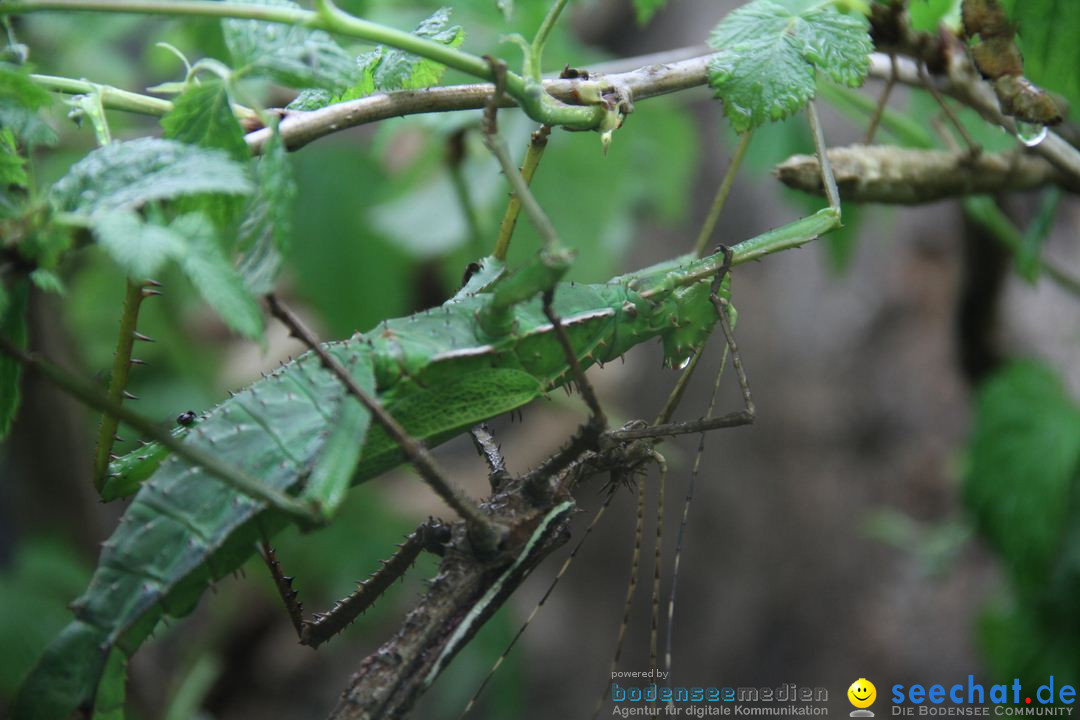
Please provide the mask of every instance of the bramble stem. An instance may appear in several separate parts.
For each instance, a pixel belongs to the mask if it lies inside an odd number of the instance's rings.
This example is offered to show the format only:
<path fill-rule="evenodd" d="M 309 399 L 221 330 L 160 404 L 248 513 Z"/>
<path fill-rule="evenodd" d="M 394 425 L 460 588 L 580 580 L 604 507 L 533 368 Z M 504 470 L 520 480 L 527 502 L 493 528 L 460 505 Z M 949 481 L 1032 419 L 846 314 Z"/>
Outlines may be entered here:
<path fill-rule="evenodd" d="M 512 193 L 509 200 L 500 228 L 493 253 L 494 258 L 505 261 L 509 245 L 513 235 L 523 202 L 517 193 Z M 544 153 L 551 130 L 550 126 L 542 125 L 539 130 L 533 133 L 520 171 L 521 176 L 526 186 L 529 187 Z"/>
<path fill-rule="evenodd" d="M 751 140 L 752 131 L 747 131 L 740 136 L 740 140 L 723 179 L 704 223 L 700 231 L 694 247 L 694 255 L 701 258 L 705 253 L 706 246 L 716 227 L 719 218 L 733 185 L 734 179 L 741 165 Z"/>
<path fill-rule="evenodd" d="M 531 45 L 531 55 L 530 62 L 533 79 L 539 82 L 542 74 L 541 62 L 543 50 L 550 33 L 569 0 L 556 0 L 539 27 Z"/>
<path fill-rule="evenodd" d="M 122 404 L 128 383 L 128 379 L 137 327 L 138 314 L 144 295 L 142 283 L 135 282 L 129 279 L 126 284 L 126 288 L 118 336 L 107 394 L 109 401 L 118 405 Z M 100 494 L 107 478 L 110 459 L 119 423 L 117 418 L 109 413 L 104 413 L 100 423 L 94 460 L 93 481 L 96 490 Z"/>
<path fill-rule="evenodd" d="M 355 17 L 341 10 L 329 0 L 318 0 L 316 11 L 286 6 L 239 3 L 213 0 L 177 0 L 165 2 L 158 0 L 20 0 L 16 2 L 0 3 L 0 14 L 18 14 L 46 11 L 86 11 L 242 19 L 296 25 L 344 35 L 400 49 L 434 61 L 481 79 L 493 79 L 490 67 L 483 58 L 416 35 Z M 514 73 L 507 73 L 506 90 L 536 121 L 583 130 L 596 128 L 604 115 L 599 107 L 567 105 L 536 91 L 527 91 L 525 79 Z"/>
<path fill-rule="evenodd" d="M 172 110 L 173 105 L 170 101 L 124 90 L 111 86 L 63 77 L 38 74 L 30 74 L 31 80 L 42 87 L 52 91 L 68 94 L 87 94 L 99 92 L 103 104 L 108 108 L 156 116 L 162 116 Z"/>
<path fill-rule="evenodd" d="M 291 516 L 315 523 L 321 523 L 321 517 L 310 508 L 285 493 L 264 485 L 241 471 L 222 462 L 218 458 L 176 438 L 145 417 L 111 401 L 88 383 L 37 356 L 18 349 L 4 338 L 0 338 L 0 351 L 41 373 L 44 377 L 64 391 L 89 407 L 113 416 L 130 426 L 142 435 L 155 441 L 189 462 L 203 468 L 209 473 L 249 497 L 263 502 Z"/>

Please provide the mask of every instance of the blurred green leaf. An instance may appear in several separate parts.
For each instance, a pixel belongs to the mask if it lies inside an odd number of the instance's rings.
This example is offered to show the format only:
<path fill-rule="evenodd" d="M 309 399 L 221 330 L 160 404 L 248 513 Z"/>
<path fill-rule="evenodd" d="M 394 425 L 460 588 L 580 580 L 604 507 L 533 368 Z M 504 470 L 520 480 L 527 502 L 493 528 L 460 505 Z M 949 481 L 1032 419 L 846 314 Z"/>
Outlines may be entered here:
<path fill-rule="evenodd" d="M 56 143 L 56 133 L 44 121 L 37 111 L 52 103 L 52 95 L 32 82 L 25 68 L 7 63 L 0 63 L 0 128 L 11 131 L 19 143 L 28 146 Z"/>
<path fill-rule="evenodd" d="M 1009 11 L 1019 30 L 1019 48 L 1023 54 L 1025 75 L 1038 85 L 1063 94 L 1073 109 L 1080 107 L 1080 4 L 1074 0 L 1004 0 L 1003 4 Z"/>
<path fill-rule="evenodd" d="M 218 193 L 228 195 L 247 195 L 253 190 L 245 168 L 218 150 L 200 148 L 170 140 L 144 138 L 126 142 L 114 143 L 95 150 L 77 163 L 51 188 L 51 200 L 58 210 L 86 215 L 115 210 L 134 209 L 153 201 L 207 193 Z"/>
<path fill-rule="evenodd" d="M 339 93 L 331 93 L 318 89 L 305 90 L 289 105 L 290 109 L 313 110 L 338 102 L 367 96 L 377 91 L 389 91 L 425 88 L 437 84 L 446 70 L 444 65 L 404 51 L 380 45 L 356 58 L 358 75 L 349 88 Z M 453 47 L 459 47 L 465 39 L 464 30 L 458 25 L 449 25 L 451 9 L 443 7 L 419 23 L 413 33 L 418 36 Z"/>
<path fill-rule="evenodd" d="M 179 257 L 181 267 L 201 295 L 228 326 L 245 337 L 256 338 L 261 336 L 263 328 L 263 318 L 258 304 L 245 285 L 240 275 L 222 251 L 216 240 L 213 227 L 203 215 L 191 213 L 182 216 L 170 223 L 170 230 L 187 239 L 190 248 Z"/>
<path fill-rule="evenodd" d="M 127 210 L 116 210 L 97 214 L 94 219 L 93 232 L 96 240 L 134 280 L 149 280 L 167 260 L 180 257 L 186 251 L 184 239 L 168 228 L 145 222 L 137 213 Z"/>
<path fill-rule="evenodd" d="M 1023 595 L 1045 587 L 1065 533 L 1072 496 L 1080 467 L 1080 412 L 1055 371 L 1038 362 L 1015 362 L 986 381 L 976 399 L 974 432 L 969 446 L 970 462 L 964 483 L 965 499 L 983 535 L 1000 554 L 1018 591 Z"/>
<path fill-rule="evenodd" d="M 293 206 L 297 193 L 296 183 L 282 138 L 274 126 L 273 133 L 262 154 L 255 162 L 256 190 L 249 203 L 244 220 L 239 229 L 237 246 L 245 253 L 238 267 L 247 287 L 254 293 L 259 294 L 270 292 L 281 265 L 283 254 L 291 245 Z"/>
<path fill-rule="evenodd" d="M 661 9 L 667 4 L 668 0 L 633 0 L 633 4 L 637 21 L 640 25 L 644 25 L 649 22 L 655 13 Z"/>
<path fill-rule="evenodd" d="M 960 0 L 912 0 L 908 5 L 908 10 L 913 28 L 918 31 L 931 32 L 936 32 L 940 23 L 958 19 L 959 13 Z"/>
<path fill-rule="evenodd" d="M 0 186 L 16 185 L 25 187 L 28 183 L 28 177 L 25 170 L 26 160 L 18 151 L 14 134 L 9 128 L 1 128 L 0 133 Z"/>
<path fill-rule="evenodd" d="M 861 213 L 860 206 L 853 203 L 842 203 L 842 210 L 843 226 L 831 232 L 823 238 L 830 269 L 837 275 L 843 275 L 849 271 L 854 260 L 858 246 L 859 234 L 859 225 Z M 820 204 L 815 204 L 812 209 L 817 209 Z"/>
<path fill-rule="evenodd" d="M 26 317 L 29 292 L 29 286 L 26 281 L 16 283 L 9 293 L 0 289 L 0 336 L 17 348 L 25 349 L 28 337 Z M 7 435 L 16 416 L 20 400 L 19 384 L 21 373 L 21 364 L 5 353 L 0 353 L 0 439 Z"/>
<path fill-rule="evenodd" d="M 379 90 L 416 89 L 430 86 L 438 83 L 446 67 L 431 60 L 396 49 L 379 46 L 374 51 L 358 58 L 358 63 L 365 73 L 370 72 L 374 82 L 374 87 Z M 452 47 L 460 46 L 466 36 L 461 26 L 449 24 L 451 9 L 445 7 L 438 10 L 419 24 L 413 32 L 417 36 Z"/>
<path fill-rule="evenodd" d="M 221 21 L 224 37 L 237 74 L 267 76 L 287 86 L 299 88 L 317 87 L 333 90 L 340 90 L 352 84 L 357 76 L 357 69 L 353 58 L 340 47 L 328 33 L 299 26 L 250 20 L 229 19 Z M 247 0 L 256 4 L 297 8 L 301 6 L 287 0 Z"/>
<path fill-rule="evenodd" d="M 251 154 L 244 140 L 244 133 L 232 110 L 229 96 L 225 82 L 217 77 L 190 86 L 173 101 L 173 109 L 161 119 L 166 138 L 193 145 L 224 150 L 236 161 L 246 161 Z"/>
<path fill-rule="evenodd" d="M 771 121 L 781 120 L 799 110 L 815 96 L 815 71 L 820 69 L 841 85 L 859 86 L 865 78 L 873 46 L 868 33 L 869 21 L 861 13 L 843 13 L 832 3 L 823 3 L 819 0 L 754 0 L 731 13 L 714 29 L 708 43 L 718 50 L 709 63 L 709 82 L 723 102 L 725 112 L 736 132 L 745 132 Z"/>
<path fill-rule="evenodd" d="M 13 564 L 0 573 L 0 645 L 5 649 L 0 655 L 0 699 L 12 697 L 18 684 L 50 640 L 71 618 L 66 604 L 84 589 L 90 575 L 89 570 L 70 548 L 53 540 L 28 538 L 19 545 Z"/>
<path fill-rule="evenodd" d="M 1063 194 L 1059 188 L 1054 187 L 1044 191 L 1038 211 L 1021 238 L 1021 243 L 1015 254 L 1015 258 L 1017 273 L 1031 284 L 1035 283 L 1041 274 L 1043 266 L 1042 249 L 1053 227 L 1053 221 Z"/>

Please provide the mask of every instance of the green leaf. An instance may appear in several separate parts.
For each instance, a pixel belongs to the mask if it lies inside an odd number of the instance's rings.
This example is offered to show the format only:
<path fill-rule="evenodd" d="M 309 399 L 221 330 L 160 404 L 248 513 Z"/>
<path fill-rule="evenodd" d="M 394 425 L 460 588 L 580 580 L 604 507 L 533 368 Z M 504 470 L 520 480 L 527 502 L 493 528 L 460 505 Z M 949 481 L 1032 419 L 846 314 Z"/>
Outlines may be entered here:
<path fill-rule="evenodd" d="M 1080 4 L 1074 0 L 1006 0 L 1004 4 L 1018 26 L 1019 36 L 1019 47 L 1023 54 L 1025 75 L 1038 85 L 1063 94 L 1073 109 L 1080 107 Z"/>
<path fill-rule="evenodd" d="M 441 64 L 401 50 L 379 46 L 374 51 L 358 58 L 358 63 L 365 74 L 370 67 L 375 89 L 382 91 L 404 89 L 418 89 L 434 85 L 439 82 L 446 68 Z M 419 24 L 413 32 L 417 36 L 455 48 L 461 45 L 465 37 L 464 30 L 458 25 L 449 25 L 451 10 L 445 7 L 438 10 Z"/>
<path fill-rule="evenodd" d="M 708 42 L 718 50 L 709 64 L 709 81 L 724 104 L 725 113 L 737 132 L 745 132 L 768 122 L 782 119 L 800 110 L 815 94 L 816 70 L 821 70 L 839 84 L 855 87 L 861 84 L 869 67 L 869 55 L 873 48 L 868 32 L 869 23 L 864 15 L 842 13 L 831 0 L 755 0 L 728 15 L 714 30 Z"/>
<path fill-rule="evenodd" d="M 936 32 L 940 23 L 945 22 L 951 24 L 959 22 L 959 0 L 912 0 L 907 7 L 911 20 L 912 28 L 918 31 L 931 32 Z"/>
<path fill-rule="evenodd" d="M 334 103 L 364 97 L 378 91 L 386 91 L 419 89 L 432 86 L 439 82 L 446 69 L 442 64 L 404 51 L 380 45 L 357 58 L 358 76 L 346 91 L 335 94 L 317 91 L 304 91 L 287 107 L 299 110 L 313 110 Z M 438 10 L 419 24 L 413 32 L 417 36 L 453 47 L 460 46 L 466 36 L 461 26 L 449 24 L 451 9 L 445 7 Z"/>
<path fill-rule="evenodd" d="M 170 224 L 169 229 L 187 240 L 188 247 L 180 258 L 181 268 L 205 300 L 222 318 L 228 326 L 245 337 L 256 338 L 261 336 L 263 328 L 262 314 L 257 302 L 245 286 L 244 281 L 222 251 L 214 235 L 213 227 L 204 215 L 194 213 L 181 216 Z"/>
<path fill-rule="evenodd" d="M 28 146 L 56 143 L 56 134 L 39 115 L 38 110 L 48 106 L 52 100 L 51 95 L 33 82 L 23 67 L 0 62 L 0 128 L 11 131 L 19 143 Z"/>
<path fill-rule="evenodd" d="M 65 287 L 61 278 L 54 271 L 39 267 L 29 273 L 29 277 L 33 285 L 44 292 L 63 295 L 65 291 Z"/>
<path fill-rule="evenodd" d="M 287 86 L 302 88 L 317 87 L 340 91 L 353 83 L 357 75 L 355 62 L 327 33 L 298 26 L 252 20 L 229 19 L 221 21 L 224 37 L 238 74 L 267 76 Z M 255 4 L 295 8 L 300 6 L 288 0 L 258 0 Z"/>
<path fill-rule="evenodd" d="M 969 449 L 970 459 L 964 487 L 966 502 L 984 536 L 1001 555 L 1020 594 L 1036 592 L 1046 584 L 1068 528 L 1070 502 L 1080 469 L 1080 412 L 1055 371 L 1037 362 L 1015 362 L 985 382 L 976 400 L 975 426 Z"/>
<path fill-rule="evenodd" d="M 238 247 L 246 253 L 240 263 L 239 270 L 247 286 L 253 293 L 262 294 L 270 291 L 281 265 L 281 257 L 291 244 L 293 205 L 297 192 L 297 186 L 282 138 L 276 128 L 262 155 L 256 162 L 255 172 L 257 189 L 249 204 L 245 218 L 240 227 Z"/>
<path fill-rule="evenodd" d="M 98 243 L 103 246 L 116 263 L 126 271 L 133 279 L 142 280 L 150 279 L 166 261 L 181 257 L 186 251 L 184 239 L 168 228 L 156 224 L 144 222 L 136 212 L 128 210 L 115 210 L 97 214 L 94 219 L 93 233 Z"/>
<path fill-rule="evenodd" d="M 152 201 L 202 194 L 247 195 L 253 190 L 246 169 L 219 150 L 200 148 L 170 140 L 145 138 L 122 143 L 114 143 L 95 150 L 73 166 L 51 189 L 51 201 L 58 210 L 86 215 L 123 209 L 134 209 Z"/>
<path fill-rule="evenodd" d="M 0 304 L 5 306 L 0 317 L 0 336 L 18 348 L 25 349 L 28 337 L 26 318 L 29 293 L 29 285 L 24 281 L 15 286 L 7 297 L 7 301 Z M 21 372 L 21 364 L 5 353 L 0 353 L 0 438 L 7 436 L 18 410 L 20 400 L 19 383 Z"/>
<path fill-rule="evenodd" d="M 244 131 L 233 113 L 225 82 L 218 77 L 198 84 L 193 84 L 174 100 L 174 107 L 161 121 L 167 138 L 193 145 L 224 150 L 235 160 L 244 161 L 251 155 L 244 140 Z"/>
<path fill-rule="evenodd" d="M 650 21 L 653 15 L 667 4 L 667 0 L 633 0 L 633 4 L 637 21 L 640 25 L 644 25 Z"/>
<path fill-rule="evenodd" d="M 0 133 L 0 185 L 16 185 L 25 187 L 29 181 L 25 169 L 26 159 L 20 154 L 16 145 L 16 140 L 13 132 L 7 128 L 1 128 Z"/>

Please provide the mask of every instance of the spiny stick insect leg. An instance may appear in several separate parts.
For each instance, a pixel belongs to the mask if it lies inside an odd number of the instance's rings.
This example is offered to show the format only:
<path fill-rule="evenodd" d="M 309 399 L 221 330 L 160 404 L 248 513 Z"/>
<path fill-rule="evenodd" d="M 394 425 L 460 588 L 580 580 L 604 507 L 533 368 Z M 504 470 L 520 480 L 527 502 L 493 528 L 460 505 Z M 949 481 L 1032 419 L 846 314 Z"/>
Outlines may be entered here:
<path fill-rule="evenodd" d="M 540 599 L 492 667 L 485 678 L 460 715 L 458 720 L 463 720 L 476 704 L 478 699 L 497 671 L 509 655 L 514 647 L 551 595 L 561 579 L 567 572 L 584 544 L 609 506 L 614 496 L 615 488 L 613 484 L 608 489 L 606 497 L 587 527 L 582 536 L 567 557 L 557 573 Z"/>
<path fill-rule="evenodd" d="M 500 447 L 490 429 L 486 423 L 482 423 L 471 428 L 470 433 L 477 450 L 485 460 L 489 470 L 489 479 L 492 491 L 496 492 L 511 479 L 511 475 L 507 469 L 506 463 Z"/>
<path fill-rule="evenodd" d="M 672 582 L 669 595 L 665 647 L 665 669 L 668 687 L 670 687 L 671 676 L 674 618 L 682 551 L 688 524 L 689 513 L 704 452 L 706 432 L 701 432 L 699 438 L 699 442 L 686 492 L 677 536 L 673 563 Z M 719 369 L 715 377 L 705 417 L 712 417 L 724 370 L 728 360 L 730 345 L 725 345 Z"/>
<path fill-rule="evenodd" d="M 623 613 L 618 632 L 616 646 L 608 675 L 610 678 L 617 669 L 630 619 L 635 591 L 637 586 L 644 526 L 645 502 L 644 489 L 635 483 L 637 495 L 636 515 L 630 577 L 624 602 Z M 629 476 L 625 470 L 612 471 L 610 486 L 625 485 L 630 483 Z M 606 683 L 599 697 L 591 720 L 596 720 L 602 710 L 610 686 Z"/>
<path fill-rule="evenodd" d="M 310 620 L 304 618 L 302 605 L 297 598 L 298 593 L 292 586 L 293 578 L 284 574 L 273 550 L 265 540 L 262 546 L 262 555 L 270 570 L 301 644 L 316 648 L 343 630 L 361 614 L 371 607 L 393 583 L 405 574 L 423 550 L 442 555 L 444 546 L 450 539 L 450 528 L 435 519 L 429 519 L 408 535 L 389 559 L 381 562 L 381 567 L 366 580 L 359 583 L 356 591 L 336 603 L 328 612 L 315 614 Z"/>
<path fill-rule="evenodd" d="M 354 397 L 371 413 L 373 418 L 401 448 L 422 478 L 446 503 L 466 521 L 474 548 L 479 554 L 492 554 L 501 543 L 506 531 L 487 518 L 476 504 L 448 479 L 430 452 L 422 443 L 411 437 L 401 424 L 374 398 L 362 389 L 344 367 L 320 345 L 311 331 L 304 326 L 297 316 L 271 293 L 267 297 L 271 313 L 288 327 L 293 335 L 305 343 L 320 359 L 325 367 L 336 375 Z"/>
<path fill-rule="evenodd" d="M 651 456 L 658 468 L 656 534 L 654 548 L 654 570 L 651 600 L 650 629 L 650 670 L 654 672 L 658 669 L 658 648 L 661 584 L 661 572 L 664 518 L 664 501 L 667 471 L 667 464 L 665 458 L 658 452 L 653 449 Z"/>

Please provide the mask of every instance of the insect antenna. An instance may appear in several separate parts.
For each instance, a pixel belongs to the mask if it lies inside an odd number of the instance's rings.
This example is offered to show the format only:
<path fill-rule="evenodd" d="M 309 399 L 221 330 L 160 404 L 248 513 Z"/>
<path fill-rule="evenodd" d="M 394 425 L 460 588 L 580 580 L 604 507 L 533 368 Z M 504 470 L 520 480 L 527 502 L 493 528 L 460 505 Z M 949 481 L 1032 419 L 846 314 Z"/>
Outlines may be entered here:
<path fill-rule="evenodd" d="M 548 599 L 561 579 L 570 567 L 584 544 L 609 506 L 616 490 L 617 486 L 613 483 L 608 486 L 606 496 L 578 542 L 573 548 L 542 596 L 502 653 L 497 659 L 472 697 L 457 719 L 461 720 L 466 717 L 476 704 L 480 696 L 495 674 Z"/>

